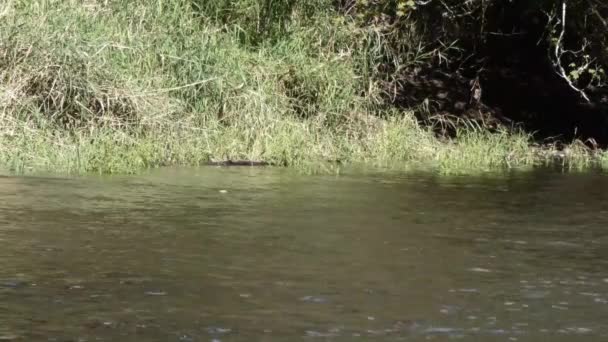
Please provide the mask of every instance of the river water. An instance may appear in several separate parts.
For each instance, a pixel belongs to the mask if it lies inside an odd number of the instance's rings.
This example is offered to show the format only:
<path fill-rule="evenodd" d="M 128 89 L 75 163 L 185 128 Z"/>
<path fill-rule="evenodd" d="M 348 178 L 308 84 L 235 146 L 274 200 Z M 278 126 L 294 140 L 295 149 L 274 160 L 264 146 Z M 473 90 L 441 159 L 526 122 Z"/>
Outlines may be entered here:
<path fill-rule="evenodd" d="M 0 187 L 0 340 L 33 341 L 433 341 L 608 341 L 608 176 L 600 173 L 562 174 L 546 170 L 480 177 L 441 177 L 430 174 L 355 172 L 338 176 L 298 174 L 285 169 L 236 168 L 164 169 L 133 177 L 1 177 Z"/>

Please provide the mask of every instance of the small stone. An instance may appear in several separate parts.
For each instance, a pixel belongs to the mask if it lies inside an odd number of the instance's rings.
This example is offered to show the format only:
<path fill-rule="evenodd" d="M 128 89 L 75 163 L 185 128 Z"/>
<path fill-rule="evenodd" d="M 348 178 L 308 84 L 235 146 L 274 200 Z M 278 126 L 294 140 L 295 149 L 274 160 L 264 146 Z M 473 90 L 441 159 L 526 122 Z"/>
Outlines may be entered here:
<path fill-rule="evenodd" d="M 221 192 L 219 193 L 225 194 L 229 191 L 223 189 L 218 191 Z"/>

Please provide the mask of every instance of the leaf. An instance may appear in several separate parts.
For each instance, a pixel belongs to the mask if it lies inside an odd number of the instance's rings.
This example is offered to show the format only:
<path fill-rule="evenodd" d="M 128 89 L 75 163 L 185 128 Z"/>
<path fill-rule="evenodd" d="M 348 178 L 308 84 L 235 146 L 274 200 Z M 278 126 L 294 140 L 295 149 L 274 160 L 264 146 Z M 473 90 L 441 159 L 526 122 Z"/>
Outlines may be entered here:
<path fill-rule="evenodd" d="M 575 80 L 578 80 L 580 76 L 579 72 L 575 70 L 571 72 L 570 73 L 570 77 Z"/>

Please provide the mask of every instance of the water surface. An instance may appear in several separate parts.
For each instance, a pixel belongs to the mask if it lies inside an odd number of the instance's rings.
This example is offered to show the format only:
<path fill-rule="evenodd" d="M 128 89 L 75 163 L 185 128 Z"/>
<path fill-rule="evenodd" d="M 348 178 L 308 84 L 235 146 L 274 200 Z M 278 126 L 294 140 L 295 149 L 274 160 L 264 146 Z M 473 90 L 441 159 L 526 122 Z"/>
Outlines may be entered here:
<path fill-rule="evenodd" d="M 47 177 L 1 177 L 0 187 L 0 340 L 47 341 L 462 341 L 608 341 L 608 176 L 600 174 L 563 174 L 541 171 L 500 176 L 447 178 L 421 174 L 357 173 L 338 176 L 305 176 L 287 170 L 244 168 L 204 168 L 157 171 L 138 177 L 89 177 L 68 179 Z"/>

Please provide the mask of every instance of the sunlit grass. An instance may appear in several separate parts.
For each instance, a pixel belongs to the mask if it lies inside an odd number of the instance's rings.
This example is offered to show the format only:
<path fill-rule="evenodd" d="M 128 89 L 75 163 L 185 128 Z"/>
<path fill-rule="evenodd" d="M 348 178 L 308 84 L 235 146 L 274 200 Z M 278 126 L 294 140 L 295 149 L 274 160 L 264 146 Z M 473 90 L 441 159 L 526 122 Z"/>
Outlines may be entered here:
<path fill-rule="evenodd" d="M 367 77 L 375 60 L 382 57 L 377 35 L 355 27 L 332 12 L 330 0 L 295 2 L 294 8 L 278 7 L 267 13 L 262 0 L 223 1 L 171 0 L 128 1 L 14 0 L 0 5 L 0 163 L 3 168 L 19 172 L 34 170 L 73 173 L 134 173 L 144 169 L 167 165 L 199 165 L 210 160 L 239 159 L 262 160 L 278 165 L 305 168 L 326 162 L 359 163 L 395 168 L 430 167 L 444 173 L 466 173 L 497 169 L 524 167 L 541 163 L 526 134 L 503 132 L 492 134 L 473 126 L 462 128 L 453 141 L 440 141 L 409 112 L 390 111 L 379 104 L 377 86 Z M 588 166 L 589 160 L 584 149 L 574 149 L 569 161 L 573 165 Z M 262 14 L 285 18 L 282 10 L 291 13 L 289 21 L 262 19 Z"/>

